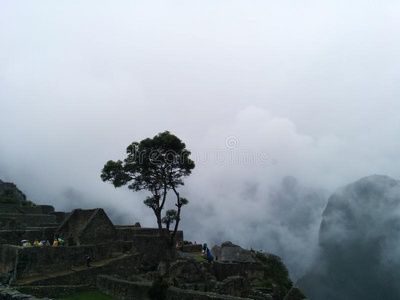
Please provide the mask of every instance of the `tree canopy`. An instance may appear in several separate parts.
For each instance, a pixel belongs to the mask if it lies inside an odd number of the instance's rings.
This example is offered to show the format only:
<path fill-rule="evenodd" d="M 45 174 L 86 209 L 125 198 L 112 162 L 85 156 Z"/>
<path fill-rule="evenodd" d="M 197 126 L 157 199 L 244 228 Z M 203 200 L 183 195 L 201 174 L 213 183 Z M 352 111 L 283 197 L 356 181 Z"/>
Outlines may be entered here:
<path fill-rule="evenodd" d="M 191 152 L 186 149 L 186 145 L 176 136 L 165 130 L 152 138 L 147 138 L 139 142 L 133 142 L 126 149 L 127 157 L 123 160 L 114 161 L 110 160 L 105 164 L 101 174 L 101 179 L 105 182 L 110 182 L 116 187 L 120 187 L 128 185 L 128 188 L 134 191 L 147 190 L 152 194 L 143 201 L 145 205 L 152 209 L 156 216 L 160 235 L 164 236 L 169 247 L 172 248 L 174 239 L 177 231 L 180 219 L 181 208 L 188 203 L 187 199 L 180 196 L 177 189 L 184 184 L 184 178 L 190 175 L 196 164 L 190 158 Z M 163 217 L 162 213 L 167 199 L 167 194 L 171 191 L 175 194 L 176 200 L 175 205 L 176 209 L 168 210 Z M 170 227 L 175 221 L 175 226 L 173 231 L 170 235 Z M 166 225 L 167 235 L 163 229 L 162 224 Z"/>

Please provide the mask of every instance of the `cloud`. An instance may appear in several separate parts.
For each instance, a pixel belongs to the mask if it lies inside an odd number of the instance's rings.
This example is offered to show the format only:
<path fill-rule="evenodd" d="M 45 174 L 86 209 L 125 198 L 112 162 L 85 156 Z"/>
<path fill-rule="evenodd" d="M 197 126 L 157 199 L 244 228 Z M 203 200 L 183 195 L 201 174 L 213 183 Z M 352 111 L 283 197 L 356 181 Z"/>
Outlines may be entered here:
<path fill-rule="evenodd" d="M 109 209 L 115 223 L 133 223 L 138 220 L 145 226 L 155 226 L 153 213 L 141 204 L 146 194 L 136 194 L 101 182 L 98 174 L 106 161 L 123 158 L 127 144 L 168 130 L 181 138 L 192 152 L 197 166 L 182 192 L 192 201 L 185 209 L 182 225 L 188 239 L 221 242 L 227 238 L 248 247 L 262 247 L 284 257 L 294 257 L 299 262 L 289 262 L 292 274 L 299 274 L 307 267 L 300 257 L 315 240 L 317 217 L 326 192 L 366 175 L 381 173 L 400 179 L 398 150 L 400 130 L 398 119 L 400 89 L 398 83 L 400 37 L 399 4 L 387 0 L 377 7 L 372 1 L 338 2 L 310 1 L 306 3 L 256 1 L 249 4 L 242 1 L 205 1 L 198 2 L 124 1 L 117 3 L 39 1 L 32 5 L 3 0 L 0 12 L 0 38 L 5 46 L 0 49 L 0 177 L 16 183 L 34 202 L 54 205 L 58 209 L 71 209 L 78 204 L 84 207 L 102 206 Z M 292 197 L 282 180 L 287 175 L 296 177 L 298 187 Z M 321 193 L 311 201 L 307 197 Z"/>

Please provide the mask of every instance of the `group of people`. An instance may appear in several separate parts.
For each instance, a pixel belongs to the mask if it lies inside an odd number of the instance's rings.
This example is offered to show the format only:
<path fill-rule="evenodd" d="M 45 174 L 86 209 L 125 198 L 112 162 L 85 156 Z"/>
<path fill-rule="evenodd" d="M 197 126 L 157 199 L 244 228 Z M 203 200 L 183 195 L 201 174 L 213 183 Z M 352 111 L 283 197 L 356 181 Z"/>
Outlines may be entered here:
<path fill-rule="evenodd" d="M 22 240 L 21 242 L 22 246 L 26 247 L 33 246 L 54 246 L 52 247 L 64 246 L 65 241 L 61 238 L 55 238 L 52 244 L 48 241 L 50 240 L 43 240 L 39 241 L 37 238 L 32 244 L 29 240 Z"/>

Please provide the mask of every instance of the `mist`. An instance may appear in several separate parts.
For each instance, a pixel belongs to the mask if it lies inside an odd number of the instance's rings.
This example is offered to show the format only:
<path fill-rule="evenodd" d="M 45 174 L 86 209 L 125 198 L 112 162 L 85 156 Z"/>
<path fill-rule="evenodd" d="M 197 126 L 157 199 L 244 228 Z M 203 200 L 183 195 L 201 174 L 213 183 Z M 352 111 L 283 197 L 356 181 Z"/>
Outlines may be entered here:
<path fill-rule="evenodd" d="M 144 226 L 155 226 L 154 213 L 143 205 L 146 193 L 134 193 L 124 188 L 118 189 L 100 180 L 100 171 L 108 160 L 124 159 L 128 144 L 167 130 L 184 140 L 197 166 L 180 192 L 191 201 L 183 212 L 181 227 L 185 233 L 185 239 L 199 242 L 220 243 L 228 240 L 249 248 L 261 249 L 282 256 L 294 279 L 302 275 L 310 264 L 318 243 L 318 229 L 329 194 L 337 188 L 364 176 L 377 173 L 399 178 L 400 125 L 398 121 L 399 101 L 400 4 L 392 1 L 352 1 L 310 1 L 299 3 L 292 1 L 205 1 L 101 1 L 70 1 L 66 3 L 1 1 L 0 9 L 0 179 L 15 183 L 34 203 L 54 205 L 57 210 L 104 207 L 115 224 L 134 224 L 137 220 Z"/>

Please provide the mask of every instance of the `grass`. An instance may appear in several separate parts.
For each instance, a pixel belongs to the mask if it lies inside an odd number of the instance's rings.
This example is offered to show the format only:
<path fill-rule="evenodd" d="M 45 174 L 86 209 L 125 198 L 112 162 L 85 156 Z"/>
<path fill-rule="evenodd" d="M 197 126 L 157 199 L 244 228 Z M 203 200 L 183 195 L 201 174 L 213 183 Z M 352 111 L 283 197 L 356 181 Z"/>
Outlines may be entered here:
<path fill-rule="evenodd" d="M 196 256 L 195 257 L 196 261 L 201 262 L 208 263 L 208 262 L 204 255 L 198 255 Z"/>
<path fill-rule="evenodd" d="M 107 295 L 102 293 L 99 291 L 85 291 L 79 293 L 61 298 L 58 300 L 116 300 L 110 296 Z"/>

